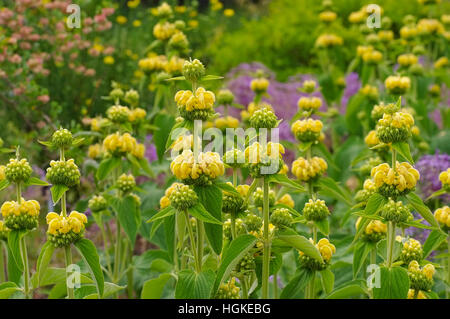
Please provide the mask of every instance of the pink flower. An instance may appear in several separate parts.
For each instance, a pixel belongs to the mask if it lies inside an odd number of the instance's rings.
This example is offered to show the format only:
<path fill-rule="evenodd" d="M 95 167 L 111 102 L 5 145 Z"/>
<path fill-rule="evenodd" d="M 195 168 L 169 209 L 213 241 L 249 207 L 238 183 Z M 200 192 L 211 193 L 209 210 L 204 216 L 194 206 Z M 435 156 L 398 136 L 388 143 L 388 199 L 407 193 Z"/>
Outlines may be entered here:
<path fill-rule="evenodd" d="M 37 99 L 39 101 L 43 103 L 44 104 L 48 103 L 50 101 L 50 97 L 47 95 L 40 95 L 42 96 L 38 96 Z"/>
<path fill-rule="evenodd" d="M 15 54 L 9 58 L 9 61 L 12 63 L 17 64 L 21 63 L 22 59 L 18 54 Z"/>
<path fill-rule="evenodd" d="M 84 74 L 84 75 L 88 77 L 92 77 L 95 76 L 96 72 L 95 69 L 87 69 Z"/>
<path fill-rule="evenodd" d="M 109 46 L 105 48 L 103 53 L 105 54 L 103 55 L 110 55 L 114 53 L 115 49 L 114 47 L 110 46 Z"/>

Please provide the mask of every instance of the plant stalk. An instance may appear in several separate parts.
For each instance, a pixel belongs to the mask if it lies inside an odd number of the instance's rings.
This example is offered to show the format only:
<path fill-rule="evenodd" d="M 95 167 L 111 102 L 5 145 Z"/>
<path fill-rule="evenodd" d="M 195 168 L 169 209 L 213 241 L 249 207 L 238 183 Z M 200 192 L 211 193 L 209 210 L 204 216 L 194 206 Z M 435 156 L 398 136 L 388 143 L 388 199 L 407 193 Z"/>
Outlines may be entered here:
<path fill-rule="evenodd" d="M 187 211 L 185 211 L 185 215 L 188 231 L 191 244 L 191 250 L 194 257 L 195 265 L 196 272 L 199 273 L 200 271 L 200 269 L 198 261 L 198 257 L 197 253 L 196 244 L 193 231 L 192 226 L 189 219 L 189 215 Z"/>
<path fill-rule="evenodd" d="M 263 257 L 262 280 L 262 299 L 268 299 L 269 274 L 270 260 L 270 246 L 271 244 L 269 236 L 269 182 L 267 177 L 263 177 L 263 195 L 264 193 L 263 202 L 263 217 L 264 227 L 263 231 L 264 243 Z"/>
<path fill-rule="evenodd" d="M 74 288 L 69 285 L 69 276 L 70 274 L 68 270 L 70 266 L 71 264 L 72 266 L 72 258 L 71 249 L 70 245 L 64 248 L 65 253 L 66 273 L 66 278 L 67 294 L 67 298 L 70 299 L 74 299 Z"/>
<path fill-rule="evenodd" d="M 393 259 L 393 253 L 395 241 L 395 223 L 389 220 L 388 224 L 387 243 L 387 267 L 390 268 L 392 267 Z"/>
<path fill-rule="evenodd" d="M 26 300 L 31 298 L 30 293 L 30 288 L 29 281 L 30 283 L 29 271 L 29 267 L 27 253 L 26 240 L 24 235 L 20 241 L 20 245 L 19 245 L 21 253 L 24 270 L 23 274 L 24 280 L 24 292 Z"/>

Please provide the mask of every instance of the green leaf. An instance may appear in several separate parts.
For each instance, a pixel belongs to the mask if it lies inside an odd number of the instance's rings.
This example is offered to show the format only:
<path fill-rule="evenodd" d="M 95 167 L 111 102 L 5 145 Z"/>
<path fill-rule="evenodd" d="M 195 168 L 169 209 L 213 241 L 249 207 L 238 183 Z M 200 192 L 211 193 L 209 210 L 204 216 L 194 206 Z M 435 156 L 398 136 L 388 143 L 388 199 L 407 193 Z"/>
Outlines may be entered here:
<path fill-rule="evenodd" d="M 298 148 L 301 152 L 305 152 L 306 151 L 310 148 L 313 143 L 314 142 L 301 143 L 303 142 L 299 143 Z"/>
<path fill-rule="evenodd" d="M 103 298 L 106 298 L 116 293 L 121 290 L 122 290 L 127 286 L 120 286 L 116 284 L 108 282 L 105 282 L 105 290 L 104 288 Z M 98 297 L 98 293 L 94 292 L 96 291 L 96 287 L 93 285 L 85 286 L 87 285 L 80 287 L 83 288 L 87 288 L 85 292 L 86 292 L 82 298 L 85 299 L 99 299 Z"/>
<path fill-rule="evenodd" d="M 217 219 L 208 212 L 201 203 L 198 203 L 194 206 L 189 208 L 188 211 L 192 216 L 198 219 L 207 223 L 217 224 L 221 225 L 223 223 Z"/>
<path fill-rule="evenodd" d="M 136 237 L 140 224 L 140 216 L 138 208 L 136 202 L 132 196 L 129 195 L 125 197 L 120 199 L 114 198 L 110 200 L 110 204 L 114 210 L 118 214 L 119 221 L 131 243 L 134 245 Z"/>
<path fill-rule="evenodd" d="M 303 293 L 306 286 L 312 278 L 313 272 L 305 268 L 301 268 L 296 276 L 294 276 L 282 291 L 280 295 L 280 299 L 296 299 L 300 298 L 302 293 Z"/>
<path fill-rule="evenodd" d="M 38 178 L 34 177 L 33 177 L 29 178 L 29 179 L 26 184 L 29 185 L 45 186 L 49 186 L 49 184 L 47 182 L 43 181 Z"/>
<path fill-rule="evenodd" d="M 438 248 L 442 243 L 444 241 L 447 239 L 447 234 L 446 236 L 443 232 L 436 230 L 432 230 L 434 231 L 431 231 L 426 240 L 423 246 L 423 257 L 424 259 L 428 257 L 431 253 L 432 252 Z"/>
<path fill-rule="evenodd" d="M 317 248 L 305 237 L 298 234 L 294 231 L 289 229 L 280 232 L 277 234 L 277 238 L 285 242 L 291 246 L 301 251 L 306 255 L 317 260 L 318 261 L 323 262 L 322 256 Z"/>
<path fill-rule="evenodd" d="M 51 190 L 52 198 L 54 204 L 56 205 L 59 201 L 65 192 L 69 190 L 69 189 L 67 186 L 63 185 L 53 185 L 50 190 Z"/>
<path fill-rule="evenodd" d="M 407 270 L 401 267 L 391 267 L 393 268 L 380 267 L 380 284 L 378 288 L 376 287 L 373 288 L 373 294 L 375 299 L 406 299 L 408 292 L 410 283 L 408 275 Z"/>
<path fill-rule="evenodd" d="M 306 192 L 305 188 L 301 185 L 294 181 L 293 181 L 283 174 L 276 174 L 268 176 L 268 178 L 270 183 L 276 183 L 295 190 L 299 192 Z"/>
<path fill-rule="evenodd" d="M 365 215 L 376 215 L 381 208 L 387 203 L 387 199 L 383 196 L 377 193 L 374 193 L 369 199 L 367 203 L 364 211 Z M 357 229 L 355 236 L 352 243 L 355 243 L 357 240 L 362 234 L 369 223 L 371 219 L 370 219 L 366 217 L 362 217 Z"/>
<path fill-rule="evenodd" d="M 434 217 L 431 211 L 423 202 L 417 194 L 413 193 L 410 193 L 406 196 L 409 202 L 418 213 L 429 223 L 436 228 L 440 228 L 438 223 Z"/>
<path fill-rule="evenodd" d="M 14 282 L 5 282 L 0 284 L 0 299 L 8 299 L 10 296 L 19 291 L 21 291 L 21 287 L 20 289 Z"/>
<path fill-rule="evenodd" d="M 6 188 L 10 185 L 10 182 L 6 179 L 2 180 L 4 181 L 0 181 L 0 191 L 1 191 Z"/>
<path fill-rule="evenodd" d="M 54 147 L 52 142 L 50 141 L 44 141 L 38 140 L 38 144 L 39 143 L 51 149 L 55 148 Z"/>
<path fill-rule="evenodd" d="M 150 223 L 164 218 L 172 215 L 176 213 L 176 210 L 171 206 L 167 206 L 151 217 L 147 222 L 148 223 Z"/>
<path fill-rule="evenodd" d="M 78 241 L 74 244 L 77 249 L 88 267 L 92 277 L 94 279 L 96 286 L 98 295 L 102 298 L 104 290 L 104 278 L 102 270 L 100 264 L 99 258 L 96 247 L 90 240 L 83 238 Z"/>
<path fill-rule="evenodd" d="M 161 299 L 164 288 L 169 279 L 172 278 L 172 275 L 168 273 L 162 273 L 158 278 L 154 278 L 146 281 L 143 285 L 143 287 L 141 293 L 141 299 Z"/>
<path fill-rule="evenodd" d="M 153 171 L 150 166 L 149 161 L 145 158 L 137 158 L 137 161 L 139 165 L 144 172 L 148 177 L 155 177 L 155 175 Z"/>
<path fill-rule="evenodd" d="M 160 128 L 154 132 L 153 138 L 157 152 L 158 158 L 160 160 L 162 159 L 166 150 L 166 144 L 169 139 L 169 135 L 171 134 L 171 130 L 175 123 L 174 117 L 168 114 L 160 113 L 155 118 L 154 123 Z"/>
<path fill-rule="evenodd" d="M 427 201 L 435 197 L 436 197 L 446 194 L 446 190 L 445 189 L 441 189 L 431 194 L 425 201 Z M 1 186 L 0 189 L 1 191 Z"/>
<path fill-rule="evenodd" d="M 85 138 L 81 137 L 77 137 L 79 138 L 75 138 L 72 143 L 72 147 L 76 147 L 79 146 L 83 144 L 85 140 Z"/>
<path fill-rule="evenodd" d="M 223 191 L 225 191 L 225 192 L 240 196 L 239 192 L 236 189 L 236 188 L 231 185 L 227 183 L 221 182 L 215 182 L 214 185 L 215 185 Z"/>
<path fill-rule="evenodd" d="M 250 235 L 242 235 L 233 240 L 223 254 L 219 267 L 215 281 L 214 286 L 212 298 L 213 298 L 218 289 L 220 285 L 229 275 L 236 265 L 247 253 L 255 244 L 257 240 L 254 236 Z"/>
<path fill-rule="evenodd" d="M 272 206 L 269 208 L 272 210 L 279 208 L 283 208 L 289 210 L 289 212 L 293 215 L 297 217 L 304 217 L 301 214 L 294 209 L 289 206 L 286 205 L 281 203 L 279 203 Z"/>
<path fill-rule="evenodd" d="M 353 204 L 349 196 L 346 191 L 345 191 L 332 179 L 328 177 L 322 177 L 318 182 L 318 184 L 320 188 L 319 193 L 326 195 L 329 195 L 334 198 L 338 200 L 340 200 L 346 203 L 347 205 L 352 206 Z"/>
<path fill-rule="evenodd" d="M 120 165 L 122 161 L 121 158 L 114 157 L 110 157 L 110 158 L 103 159 L 100 163 L 96 173 L 96 178 L 101 181 L 102 180 L 106 178 L 114 169 Z"/>
<path fill-rule="evenodd" d="M 205 81 L 220 80 L 224 78 L 225 77 L 213 75 L 206 75 L 202 77 L 200 81 Z"/>
<path fill-rule="evenodd" d="M 38 288 L 41 280 L 48 267 L 55 249 L 55 248 L 51 242 L 47 241 L 42 247 L 37 261 L 36 272 L 37 280 L 36 285 L 37 286 L 33 288 Z"/>
<path fill-rule="evenodd" d="M 414 164 L 414 162 L 411 155 L 410 150 L 409 144 L 406 142 L 394 142 L 396 143 L 392 143 L 392 148 L 394 149 L 403 157 L 409 162 L 412 164 Z"/>
<path fill-rule="evenodd" d="M 222 220 L 222 190 L 216 186 L 212 185 L 208 186 L 198 186 L 194 188 L 199 198 L 200 202 L 204 207 L 214 218 L 218 220 Z M 205 223 L 204 225 L 206 234 L 209 242 L 211 246 L 216 254 L 220 254 L 222 250 L 223 233 L 223 229 L 222 225 L 217 224 Z"/>
<path fill-rule="evenodd" d="M 367 257 L 371 251 L 372 250 L 376 248 L 375 246 L 367 242 L 363 241 L 359 241 L 355 248 L 353 256 L 353 278 L 356 278 L 363 266 Z"/>
<path fill-rule="evenodd" d="M 187 79 L 183 76 L 177 76 L 179 77 L 174 77 L 167 79 L 164 80 L 166 81 L 176 81 L 185 80 Z"/>
<path fill-rule="evenodd" d="M 22 238 L 26 234 L 26 230 L 11 230 L 8 235 L 8 241 L 9 251 L 14 259 L 15 264 L 22 273 L 23 271 L 23 264 L 20 247 Z"/>
<path fill-rule="evenodd" d="M 213 271 L 209 270 L 203 271 L 198 274 L 192 270 L 183 270 L 179 273 L 175 291 L 175 298 L 180 299 L 208 299 L 210 296 L 213 288 L 215 275 Z"/>
<path fill-rule="evenodd" d="M 328 268 L 326 268 L 326 269 L 319 272 L 321 277 L 322 286 L 323 286 L 325 292 L 328 294 L 332 291 L 334 286 L 335 276 L 333 272 Z"/>
<path fill-rule="evenodd" d="M 387 241 L 386 239 L 382 239 L 376 244 L 377 254 L 383 258 L 385 260 L 387 260 Z M 401 253 L 403 247 L 402 243 L 396 240 L 394 240 L 394 244 L 392 256 L 392 260 L 394 261 L 398 259 Z"/>
<path fill-rule="evenodd" d="M 366 294 L 367 296 L 367 293 L 363 287 L 360 286 L 362 285 L 356 284 L 350 284 L 341 288 L 337 289 L 327 296 L 326 299 L 342 299 L 358 297 L 358 296 Z"/>
<path fill-rule="evenodd" d="M 326 236 L 330 235 L 329 234 L 329 223 L 328 218 L 323 218 L 322 220 L 318 221 L 314 221 L 314 223 L 317 227 L 320 232 Z"/>

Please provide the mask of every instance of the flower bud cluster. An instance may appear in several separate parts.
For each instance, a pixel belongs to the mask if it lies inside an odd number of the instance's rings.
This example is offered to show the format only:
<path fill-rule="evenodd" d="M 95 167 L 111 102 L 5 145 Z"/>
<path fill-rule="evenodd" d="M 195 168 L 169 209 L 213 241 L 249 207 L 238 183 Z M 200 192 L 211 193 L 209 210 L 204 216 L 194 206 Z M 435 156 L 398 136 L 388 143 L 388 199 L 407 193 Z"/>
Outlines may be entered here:
<path fill-rule="evenodd" d="M 301 266 L 307 268 L 311 270 L 316 271 L 324 270 L 328 266 L 333 254 L 336 252 L 336 247 L 332 244 L 325 238 L 321 238 L 315 246 L 319 251 L 323 259 L 323 262 L 317 261 L 317 260 L 306 255 L 301 251 L 299 251 L 299 255 Z M 310 239 L 310 243 L 314 244 L 314 240 Z"/>
<path fill-rule="evenodd" d="M 136 185 L 135 178 L 131 174 L 127 175 L 128 174 L 122 174 L 118 179 L 116 183 L 117 188 L 122 192 L 125 194 L 129 193 Z"/>
<path fill-rule="evenodd" d="M 4 220 L 5 226 L 12 230 L 23 230 L 25 229 L 30 230 L 36 228 L 38 225 L 38 220 L 40 209 L 40 205 L 38 201 L 34 200 L 30 200 L 26 201 L 22 198 L 20 203 L 14 201 L 10 201 L 4 202 L 0 209 L 2 215 Z"/>
<path fill-rule="evenodd" d="M 409 113 L 397 112 L 393 114 L 389 114 L 385 113 L 382 118 L 378 121 L 376 129 L 377 136 L 381 141 L 385 143 L 402 142 L 406 142 L 409 137 L 411 137 L 411 129 L 414 124 L 414 119 Z"/>
<path fill-rule="evenodd" d="M 400 223 L 408 221 L 413 219 L 413 217 L 408 207 L 403 204 L 402 201 L 395 201 L 391 198 L 389 198 L 389 201 L 382 207 L 381 211 L 381 215 L 385 220 L 386 221 L 391 221 L 396 223 Z"/>
<path fill-rule="evenodd" d="M 47 214 L 46 218 L 48 226 L 48 240 L 56 247 L 66 247 L 82 238 L 85 228 L 85 224 L 87 224 L 87 217 L 83 214 L 76 211 L 72 211 L 69 216 L 66 217 L 53 212 Z"/>
<path fill-rule="evenodd" d="M 401 253 L 400 258 L 405 264 L 409 264 L 412 260 L 421 261 L 423 257 L 423 250 L 421 245 L 420 242 L 412 238 L 409 238 L 403 245 L 403 247 Z"/>
<path fill-rule="evenodd" d="M 283 228 L 290 227 L 293 221 L 293 218 L 289 210 L 285 208 L 276 208 L 271 212 L 270 219 L 270 223 L 272 223 L 275 227 L 279 228 Z"/>
<path fill-rule="evenodd" d="M 303 120 L 298 120 L 292 124 L 292 131 L 296 138 L 301 142 L 315 142 L 323 138 L 322 132 L 323 124 L 320 120 L 314 120 L 310 118 Z"/>
<path fill-rule="evenodd" d="M 4 170 L 4 173 L 6 178 L 9 182 L 14 183 L 27 182 L 30 177 L 32 172 L 32 168 L 31 167 L 26 159 L 15 159 L 11 158 L 6 166 Z"/>
<path fill-rule="evenodd" d="M 236 286 L 235 280 L 234 276 L 228 283 L 223 283 L 221 284 L 215 297 L 215 299 L 240 299 L 240 288 Z"/>
<path fill-rule="evenodd" d="M 206 120 L 214 113 L 213 106 L 215 101 L 215 97 L 214 93 L 210 91 L 206 91 L 203 87 L 199 87 L 195 92 L 195 94 L 190 90 L 182 90 L 177 92 L 175 96 L 175 102 L 176 102 L 181 116 L 186 119 L 191 120 Z"/>
<path fill-rule="evenodd" d="M 89 200 L 88 205 L 89 209 L 90 208 L 92 212 L 97 212 L 102 211 L 107 209 L 108 205 L 108 204 L 105 198 L 101 195 L 95 195 Z"/>
<path fill-rule="evenodd" d="M 410 288 L 418 291 L 422 290 L 423 291 L 430 291 L 434 283 L 433 278 L 435 271 L 435 267 L 431 264 L 426 264 L 422 269 L 419 264 L 415 259 L 409 263 L 408 268 L 408 274 L 410 281 Z"/>
<path fill-rule="evenodd" d="M 404 195 L 415 189 L 416 184 L 420 177 L 420 173 L 407 162 L 397 163 L 395 170 L 386 163 L 381 164 L 375 167 L 371 171 L 371 176 L 373 179 L 378 192 L 386 197 L 391 197 L 395 198 L 399 196 Z"/>
<path fill-rule="evenodd" d="M 306 220 L 311 221 L 320 221 L 324 219 L 330 215 L 330 212 L 324 200 L 316 199 L 317 200 L 310 199 L 309 200 L 305 205 L 303 209 L 303 214 Z"/>
<path fill-rule="evenodd" d="M 441 208 L 440 208 L 435 211 L 434 216 L 435 218 L 438 222 L 443 228 L 446 231 L 450 230 L 450 208 L 449 206 L 445 206 Z"/>
<path fill-rule="evenodd" d="M 59 129 L 53 133 L 51 140 L 52 145 L 57 148 L 61 148 L 66 149 L 70 147 L 72 145 L 73 139 L 72 133 L 69 130 L 65 129 Z"/>
<path fill-rule="evenodd" d="M 301 181 L 308 182 L 316 179 L 324 174 L 328 167 L 326 161 L 319 157 L 313 157 L 309 160 L 300 156 L 299 158 L 294 161 L 292 165 L 292 173 Z"/>
<path fill-rule="evenodd" d="M 73 159 L 70 159 L 66 161 L 65 160 L 51 161 L 50 166 L 47 170 L 46 177 L 49 182 L 54 185 L 63 185 L 68 187 L 72 187 L 80 183 L 80 172 L 78 168 Z"/>

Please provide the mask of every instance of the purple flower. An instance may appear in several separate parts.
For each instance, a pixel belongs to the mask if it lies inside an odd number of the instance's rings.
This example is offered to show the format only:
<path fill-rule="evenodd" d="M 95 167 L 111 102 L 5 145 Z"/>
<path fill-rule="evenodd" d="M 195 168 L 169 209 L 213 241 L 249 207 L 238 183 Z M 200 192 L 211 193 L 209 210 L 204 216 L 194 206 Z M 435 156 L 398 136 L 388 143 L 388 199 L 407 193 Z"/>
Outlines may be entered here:
<path fill-rule="evenodd" d="M 450 156 L 447 154 L 439 154 L 437 150 L 435 155 L 428 155 L 422 156 L 416 164 L 416 168 L 419 170 L 420 176 L 419 186 L 422 193 L 422 198 L 424 199 L 431 195 L 434 192 L 442 188 L 442 184 L 439 180 L 439 174 L 443 171 L 450 167 Z M 450 194 L 446 194 L 439 197 L 442 201 L 444 205 L 450 203 Z"/>
<path fill-rule="evenodd" d="M 346 86 L 341 99 L 341 108 L 340 110 L 342 114 L 345 114 L 347 106 L 349 99 L 359 91 L 361 87 L 361 83 L 359 79 L 358 73 L 354 72 L 353 72 L 349 74 L 348 74 L 345 79 Z"/>
<path fill-rule="evenodd" d="M 152 162 L 158 159 L 158 158 L 155 145 L 152 142 L 152 135 L 150 134 L 146 136 L 145 145 L 146 149 L 145 153 L 145 157 L 150 161 L 148 162 Z"/>

